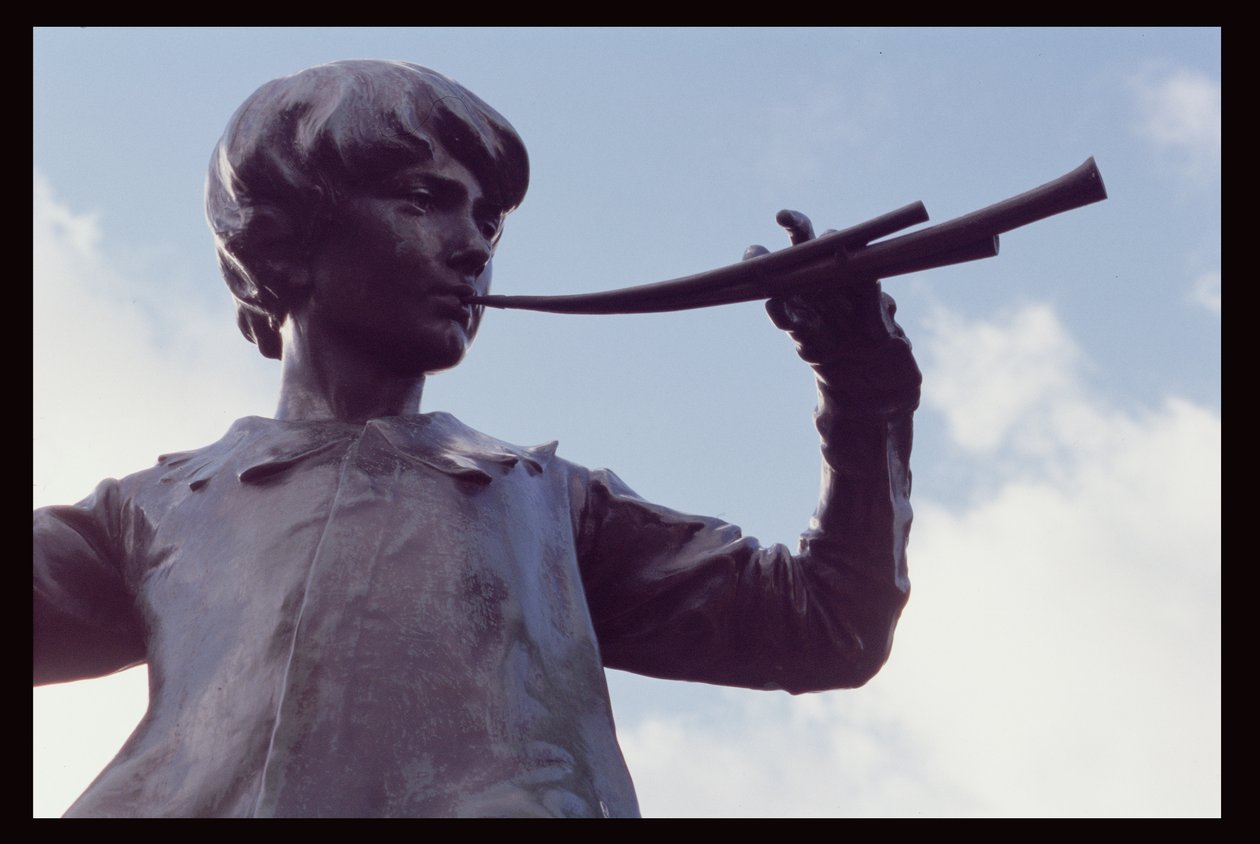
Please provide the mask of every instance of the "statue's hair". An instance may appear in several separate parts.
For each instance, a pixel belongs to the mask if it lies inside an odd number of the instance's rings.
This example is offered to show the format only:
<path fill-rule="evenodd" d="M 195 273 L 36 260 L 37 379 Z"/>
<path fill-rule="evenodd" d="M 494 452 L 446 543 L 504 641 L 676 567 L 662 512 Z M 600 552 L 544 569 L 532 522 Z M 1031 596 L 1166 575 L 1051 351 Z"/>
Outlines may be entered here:
<path fill-rule="evenodd" d="M 233 115 L 211 158 L 206 188 L 206 217 L 214 235 L 221 271 L 237 303 L 239 329 L 266 357 L 279 358 L 283 350 L 280 329 L 300 295 L 292 276 L 319 237 L 334 205 L 347 189 L 412 163 L 437 143 L 474 174 L 487 196 L 508 212 L 521 203 L 528 185 L 528 158 L 522 140 L 501 115 L 457 82 L 427 68 L 403 62 L 355 60 L 320 65 L 262 85 Z"/>

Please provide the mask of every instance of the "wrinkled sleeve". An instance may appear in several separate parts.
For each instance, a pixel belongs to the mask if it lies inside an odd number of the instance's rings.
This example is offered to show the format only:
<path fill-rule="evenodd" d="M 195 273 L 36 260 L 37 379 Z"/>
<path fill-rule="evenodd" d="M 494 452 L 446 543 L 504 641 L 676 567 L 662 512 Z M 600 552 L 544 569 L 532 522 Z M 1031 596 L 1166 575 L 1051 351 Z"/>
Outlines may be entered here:
<path fill-rule="evenodd" d="M 33 672 L 35 684 L 62 682 L 108 674 L 145 661 L 143 629 L 132 596 L 125 583 L 121 567 L 122 551 L 118 481 L 111 480 L 101 483 L 93 495 L 76 505 L 48 507 L 34 511 Z"/>
<path fill-rule="evenodd" d="M 909 453 L 921 378 L 903 334 L 892 323 L 891 300 L 887 300 L 889 332 L 839 345 L 812 356 L 820 394 L 815 420 L 822 439 L 822 484 L 819 506 L 795 554 L 781 544 L 765 548 L 721 520 L 686 515 L 642 500 L 611 472 L 591 471 L 580 528 L 580 550 L 590 609 L 606 666 L 652 676 L 796 693 L 860 686 L 877 673 L 888 657 L 896 624 L 909 594 L 905 549 L 911 523 Z"/>

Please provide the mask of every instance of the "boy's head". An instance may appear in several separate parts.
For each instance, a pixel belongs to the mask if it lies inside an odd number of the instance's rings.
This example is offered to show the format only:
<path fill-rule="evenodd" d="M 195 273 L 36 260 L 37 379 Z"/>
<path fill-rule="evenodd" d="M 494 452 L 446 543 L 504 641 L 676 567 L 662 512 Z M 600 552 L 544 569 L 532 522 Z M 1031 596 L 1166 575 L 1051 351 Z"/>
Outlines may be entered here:
<path fill-rule="evenodd" d="M 414 161 L 418 151 L 438 145 L 475 175 L 486 195 L 506 211 L 519 206 L 528 185 L 528 160 L 524 145 L 510 124 L 477 96 L 445 76 L 414 64 L 386 61 L 344 61 L 315 67 L 262 85 L 234 114 L 212 156 L 206 188 L 206 211 L 225 279 L 236 300 L 240 330 L 269 358 L 282 356 L 280 328 L 304 291 L 302 268 L 338 201 L 361 185 L 371 183 Z"/>

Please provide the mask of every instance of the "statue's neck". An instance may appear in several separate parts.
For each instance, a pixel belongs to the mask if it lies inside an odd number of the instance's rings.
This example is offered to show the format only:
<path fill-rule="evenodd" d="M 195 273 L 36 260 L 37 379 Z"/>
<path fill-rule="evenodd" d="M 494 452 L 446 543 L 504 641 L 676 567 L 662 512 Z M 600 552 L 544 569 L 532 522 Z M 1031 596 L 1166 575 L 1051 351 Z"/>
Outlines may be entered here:
<path fill-rule="evenodd" d="M 319 338 L 319 343 L 299 329 L 286 332 L 283 357 L 280 396 L 275 418 L 285 420 L 332 420 L 358 423 L 381 417 L 419 414 L 425 376 L 399 375 L 382 367 L 378 359 L 341 346 L 328 338 Z"/>

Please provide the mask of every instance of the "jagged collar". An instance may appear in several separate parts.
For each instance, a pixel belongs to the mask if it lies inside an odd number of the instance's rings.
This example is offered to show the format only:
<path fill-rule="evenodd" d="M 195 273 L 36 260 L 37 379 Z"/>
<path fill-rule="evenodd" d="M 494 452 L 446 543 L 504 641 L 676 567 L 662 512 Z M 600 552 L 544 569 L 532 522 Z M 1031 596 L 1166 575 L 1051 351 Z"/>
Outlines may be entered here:
<path fill-rule="evenodd" d="M 361 425 L 336 422 L 291 422 L 250 416 L 236 421 L 221 441 L 201 450 L 161 455 L 157 463 L 167 470 L 160 480 L 164 483 L 183 482 L 194 492 L 202 488 L 214 476 L 229 470 L 240 483 L 257 484 L 276 478 L 301 463 L 365 436 L 379 437 L 399 456 L 477 486 L 487 485 L 520 464 L 531 474 L 540 474 L 555 454 L 556 442 L 528 448 L 512 445 L 476 432 L 447 413 L 378 418 Z"/>

